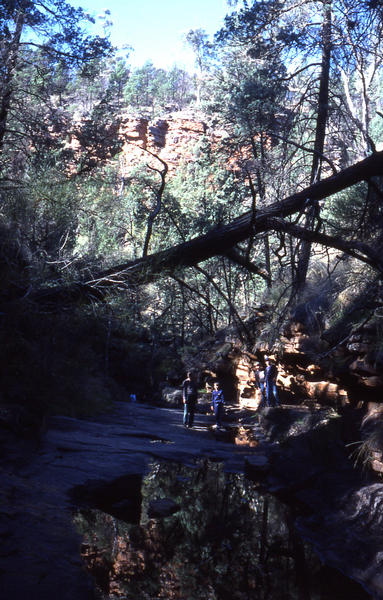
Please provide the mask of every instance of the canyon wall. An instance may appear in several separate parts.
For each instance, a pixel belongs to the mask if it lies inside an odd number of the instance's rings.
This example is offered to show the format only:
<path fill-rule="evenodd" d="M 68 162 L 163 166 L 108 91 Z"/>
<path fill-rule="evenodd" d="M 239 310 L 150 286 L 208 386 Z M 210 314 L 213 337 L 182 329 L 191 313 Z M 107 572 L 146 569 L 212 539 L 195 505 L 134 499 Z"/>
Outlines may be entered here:
<path fill-rule="evenodd" d="M 211 131 L 203 120 L 195 117 L 192 113 L 182 112 L 171 114 L 165 118 L 152 121 L 145 117 L 123 116 L 119 133 L 123 141 L 121 160 L 122 173 L 127 175 L 132 166 L 145 162 L 155 166 L 159 169 L 159 164 L 149 153 L 156 155 L 168 165 L 170 175 L 174 174 L 180 164 L 193 158 L 192 153 L 193 149 L 202 139 L 206 134 L 211 139 L 219 140 L 221 134 Z"/>
<path fill-rule="evenodd" d="M 207 140 L 213 148 L 218 146 L 229 135 L 227 131 L 210 126 L 200 113 L 193 111 L 178 111 L 173 113 L 167 113 L 163 118 L 151 118 L 137 114 L 128 113 L 120 115 L 118 121 L 98 125 L 96 131 L 93 123 L 85 120 L 73 123 L 67 136 L 65 150 L 73 155 L 73 163 L 70 168 L 71 172 L 76 169 L 80 158 L 84 161 L 85 156 L 91 168 L 118 155 L 120 164 L 121 173 L 123 177 L 128 177 L 135 167 L 145 165 L 162 170 L 161 163 L 156 157 L 158 157 L 168 165 L 168 176 L 173 176 L 179 166 L 195 159 L 194 153 L 196 146 L 203 140 Z M 237 170 L 242 158 L 238 155 L 233 157 L 224 156 L 222 160 L 227 168 L 233 171 Z M 246 158 L 247 161 L 251 159 L 250 153 Z"/>

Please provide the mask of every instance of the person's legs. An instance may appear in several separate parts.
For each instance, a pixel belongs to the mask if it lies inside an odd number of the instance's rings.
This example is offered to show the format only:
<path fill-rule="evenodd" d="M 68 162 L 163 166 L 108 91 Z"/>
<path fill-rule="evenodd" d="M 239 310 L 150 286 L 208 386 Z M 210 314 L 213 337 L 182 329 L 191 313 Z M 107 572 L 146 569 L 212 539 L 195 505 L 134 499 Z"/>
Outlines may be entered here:
<path fill-rule="evenodd" d="M 222 402 L 220 405 L 220 412 L 219 417 L 220 423 L 220 427 L 222 427 L 222 422 L 224 414 L 224 406 Z"/>
<path fill-rule="evenodd" d="M 216 403 L 214 406 L 214 410 L 216 422 L 216 424 L 218 428 L 221 427 L 222 415 L 223 406 L 222 403 Z"/>
<path fill-rule="evenodd" d="M 187 401 L 184 405 L 183 422 L 184 426 L 187 426 L 189 420 L 188 405 Z"/>
<path fill-rule="evenodd" d="M 265 388 L 265 384 L 262 382 L 260 382 L 260 386 L 261 398 L 260 406 L 263 407 L 266 405 L 266 399 Z"/>
<path fill-rule="evenodd" d="M 195 402 L 190 402 L 189 407 L 189 412 L 188 427 L 190 428 L 193 426 L 195 409 Z"/>
<path fill-rule="evenodd" d="M 267 407 L 271 407 L 273 404 L 273 398 L 272 385 L 268 383 L 266 383 L 266 405 Z"/>
<path fill-rule="evenodd" d="M 277 386 L 276 383 L 273 383 L 272 390 L 275 401 L 275 406 L 278 406 L 279 404 L 279 398 L 277 390 Z"/>

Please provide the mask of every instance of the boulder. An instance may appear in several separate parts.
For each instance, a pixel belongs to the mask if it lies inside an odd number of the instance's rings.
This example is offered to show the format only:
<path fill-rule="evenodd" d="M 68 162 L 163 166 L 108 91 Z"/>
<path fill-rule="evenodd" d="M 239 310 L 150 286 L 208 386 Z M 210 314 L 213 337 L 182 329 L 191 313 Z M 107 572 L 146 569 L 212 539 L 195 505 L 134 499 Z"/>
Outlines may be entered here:
<path fill-rule="evenodd" d="M 323 431 L 323 436 L 327 438 L 327 430 L 333 430 L 333 425 L 337 430 L 337 426 L 340 422 L 340 418 L 334 410 L 330 409 L 319 409 L 313 410 L 300 407 L 294 408 L 264 408 L 260 414 L 260 423 L 268 440 L 274 442 L 282 443 L 296 437 L 311 436 L 314 431 Z"/>
<path fill-rule="evenodd" d="M 162 389 L 161 397 L 165 404 L 170 407 L 178 407 L 182 406 L 183 402 L 182 391 L 178 388 L 166 387 Z"/>
<path fill-rule="evenodd" d="M 339 385 L 326 381 L 307 381 L 305 385 L 307 396 L 316 400 L 321 400 L 331 405 L 335 405 L 339 397 Z"/>
<path fill-rule="evenodd" d="M 383 473 L 383 426 L 382 422 L 383 412 L 383 404 L 375 403 L 369 403 L 367 413 L 363 419 L 361 428 L 362 442 L 359 451 L 360 459 L 364 460 L 365 464 L 369 464 L 372 470 L 378 473 Z"/>

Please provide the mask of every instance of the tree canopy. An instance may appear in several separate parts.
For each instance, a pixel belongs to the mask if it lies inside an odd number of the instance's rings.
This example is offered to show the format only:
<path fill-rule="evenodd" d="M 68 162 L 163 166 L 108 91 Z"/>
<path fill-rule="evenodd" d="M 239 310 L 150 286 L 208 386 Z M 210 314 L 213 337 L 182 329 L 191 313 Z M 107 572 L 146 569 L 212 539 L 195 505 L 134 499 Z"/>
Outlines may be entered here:
<path fill-rule="evenodd" d="M 88 34 L 92 19 L 86 12 L 65 2 L 21 0 L 4 4 L 0 16 L 1 57 L 0 126 L 0 164 L 1 228 L 3 232 L 1 300 L 5 315 L 20 302 L 41 314 L 83 310 L 98 310 L 108 340 L 126 319 L 139 324 L 154 338 L 168 340 L 181 348 L 230 324 L 246 337 L 258 305 L 269 307 L 267 342 L 271 347 L 286 320 L 299 304 L 326 290 L 328 301 L 324 327 L 336 332 L 350 306 L 361 305 L 366 290 L 375 290 L 365 318 L 374 318 L 381 306 L 382 238 L 382 13 L 379 3 L 350 0 L 234 2 L 222 29 L 211 41 L 203 30 L 190 30 L 186 39 L 195 52 L 197 72 L 191 75 L 176 65 L 169 70 L 156 68 L 152 62 L 132 70 L 129 58 L 113 51 L 108 40 Z M 142 147 L 142 160 L 127 168 L 120 151 L 133 148 L 138 129 L 126 140 L 122 124 L 133 120 L 149 130 L 158 118 L 162 124 L 187 108 L 187 119 L 201 124 L 198 142 L 186 149 L 172 170 L 162 154 L 167 134 L 156 148 Z"/>

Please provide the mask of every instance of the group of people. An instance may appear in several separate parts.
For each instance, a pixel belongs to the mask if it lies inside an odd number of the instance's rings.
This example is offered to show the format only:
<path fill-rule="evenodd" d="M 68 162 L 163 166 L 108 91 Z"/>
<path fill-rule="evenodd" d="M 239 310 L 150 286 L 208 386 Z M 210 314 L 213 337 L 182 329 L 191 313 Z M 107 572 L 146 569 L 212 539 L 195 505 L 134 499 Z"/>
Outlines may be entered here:
<path fill-rule="evenodd" d="M 279 405 L 279 400 L 276 381 L 278 374 L 277 367 L 270 357 L 265 356 L 265 368 L 262 367 L 260 362 L 255 363 L 251 383 L 260 391 L 261 397 L 260 407 L 270 407 Z M 183 420 L 183 425 L 187 428 L 192 428 L 193 424 L 198 395 L 198 388 L 194 373 L 190 371 L 182 384 L 182 394 L 184 407 Z M 214 382 L 211 394 L 211 410 L 214 411 L 215 419 L 215 426 L 218 430 L 222 428 L 222 420 L 224 409 L 224 394 L 219 382 Z"/>
<path fill-rule="evenodd" d="M 260 392 L 261 396 L 260 407 L 270 407 L 279 405 L 279 399 L 276 381 L 277 381 L 278 371 L 274 362 L 267 356 L 265 356 L 265 367 L 264 369 L 259 361 L 254 364 L 253 379 L 250 383 L 254 385 Z"/>
<path fill-rule="evenodd" d="M 198 395 L 198 389 L 194 374 L 188 371 L 186 379 L 182 382 L 182 390 L 184 407 L 183 422 L 185 427 L 190 428 L 193 426 L 195 409 Z M 216 422 L 215 427 L 220 430 L 222 426 L 222 420 L 224 408 L 224 395 L 219 382 L 214 382 L 211 397 L 211 409 L 214 413 Z"/>

